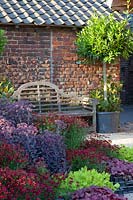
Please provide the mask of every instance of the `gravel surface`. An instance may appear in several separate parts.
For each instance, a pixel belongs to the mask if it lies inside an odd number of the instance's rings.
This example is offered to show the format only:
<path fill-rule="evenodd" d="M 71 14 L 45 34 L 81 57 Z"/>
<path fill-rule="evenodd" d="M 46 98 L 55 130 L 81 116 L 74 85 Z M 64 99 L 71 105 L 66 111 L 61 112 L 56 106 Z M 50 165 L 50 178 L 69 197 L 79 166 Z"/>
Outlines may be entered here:
<path fill-rule="evenodd" d="M 133 193 L 128 193 L 130 194 L 124 194 L 125 197 L 129 199 L 127 200 L 133 200 Z"/>

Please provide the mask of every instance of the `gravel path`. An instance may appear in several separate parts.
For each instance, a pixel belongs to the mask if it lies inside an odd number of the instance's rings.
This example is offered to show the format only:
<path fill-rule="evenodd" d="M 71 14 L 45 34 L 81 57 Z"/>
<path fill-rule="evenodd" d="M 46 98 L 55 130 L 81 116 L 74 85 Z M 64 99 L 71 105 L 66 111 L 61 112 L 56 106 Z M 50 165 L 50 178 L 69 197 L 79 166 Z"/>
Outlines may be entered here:
<path fill-rule="evenodd" d="M 127 200 L 133 200 L 133 193 L 128 193 L 130 194 L 124 194 L 125 197 L 129 199 Z"/>

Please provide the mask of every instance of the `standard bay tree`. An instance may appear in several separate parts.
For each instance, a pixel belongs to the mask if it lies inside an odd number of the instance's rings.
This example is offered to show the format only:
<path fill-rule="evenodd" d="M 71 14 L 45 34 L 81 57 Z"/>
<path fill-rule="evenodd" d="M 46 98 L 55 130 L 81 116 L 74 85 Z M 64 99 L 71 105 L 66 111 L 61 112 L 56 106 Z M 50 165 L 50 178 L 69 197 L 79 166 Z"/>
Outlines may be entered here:
<path fill-rule="evenodd" d="M 119 20 L 116 19 L 112 13 L 108 16 L 103 15 L 101 16 L 94 14 L 90 19 L 88 22 L 87 26 L 82 29 L 82 31 L 77 34 L 77 38 L 76 43 L 77 47 L 77 51 L 79 58 L 81 58 L 84 63 L 88 62 L 92 62 L 99 61 L 103 63 L 103 67 L 104 93 L 104 99 L 106 102 L 108 98 L 107 95 L 107 83 L 106 68 L 106 64 L 108 63 L 110 64 L 115 62 L 121 57 L 128 59 L 129 57 L 133 52 L 133 33 L 130 28 L 129 25 L 128 20 L 127 18 Z"/>

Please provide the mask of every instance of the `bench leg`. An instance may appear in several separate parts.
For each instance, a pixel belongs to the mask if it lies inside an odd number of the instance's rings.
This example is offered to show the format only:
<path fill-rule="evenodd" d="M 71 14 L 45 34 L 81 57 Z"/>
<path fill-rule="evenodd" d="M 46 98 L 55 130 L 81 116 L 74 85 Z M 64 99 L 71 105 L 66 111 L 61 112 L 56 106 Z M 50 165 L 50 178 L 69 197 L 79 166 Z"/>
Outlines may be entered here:
<path fill-rule="evenodd" d="M 93 101 L 93 123 L 92 121 L 93 125 L 93 129 L 96 134 L 96 107 L 97 103 L 98 103 L 96 99 L 93 99 L 92 103 Z"/>
<path fill-rule="evenodd" d="M 94 112 L 93 115 L 92 123 L 93 125 L 93 130 L 96 134 L 96 112 Z"/>

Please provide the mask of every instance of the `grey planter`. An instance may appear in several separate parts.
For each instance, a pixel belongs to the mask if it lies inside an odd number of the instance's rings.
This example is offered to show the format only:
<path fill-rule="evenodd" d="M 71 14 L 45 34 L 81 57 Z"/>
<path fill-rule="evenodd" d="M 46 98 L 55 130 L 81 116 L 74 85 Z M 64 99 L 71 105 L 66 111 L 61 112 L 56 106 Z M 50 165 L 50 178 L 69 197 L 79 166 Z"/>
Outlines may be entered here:
<path fill-rule="evenodd" d="M 100 133 L 113 133 L 118 132 L 118 130 L 120 122 L 120 112 L 97 112 L 97 132 Z"/>

